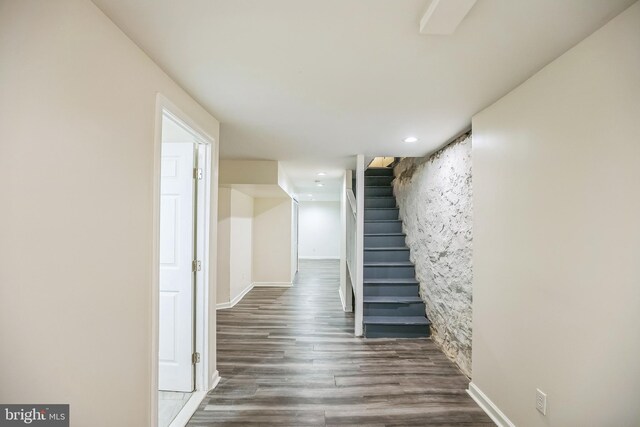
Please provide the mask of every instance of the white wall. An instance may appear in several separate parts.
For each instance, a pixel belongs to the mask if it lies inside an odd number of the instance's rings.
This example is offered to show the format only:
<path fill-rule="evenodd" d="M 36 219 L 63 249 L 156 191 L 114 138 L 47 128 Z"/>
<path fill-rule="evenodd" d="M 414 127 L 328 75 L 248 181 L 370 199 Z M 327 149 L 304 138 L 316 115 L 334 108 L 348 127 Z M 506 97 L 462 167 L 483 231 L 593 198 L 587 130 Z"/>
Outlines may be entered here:
<path fill-rule="evenodd" d="M 640 426 L 640 362 L 640 267 L 640 4 L 637 3 L 473 119 L 474 252 L 473 321 L 473 382 L 518 426 Z M 535 410 L 535 388 L 548 393 L 548 413 L 545 418 Z"/>
<path fill-rule="evenodd" d="M 234 303 L 236 298 L 251 286 L 252 280 L 252 238 L 254 198 L 234 189 L 220 186 L 220 193 L 218 221 L 218 268 L 217 305 L 228 305 L 228 303 Z"/>
<path fill-rule="evenodd" d="M 293 230 L 293 204 L 290 198 L 276 198 L 252 197 L 232 188 L 221 187 L 218 229 L 219 254 L 218 259 L 220 265 L 218 277 L 218 308 L 226 308 L 235 305 L 252 285 L 265 286 L 273 285 L 277 286 L 290 285 L 295 273 L 294 251 L 292 250 Z"/>
<path fill-rule="evenodd" d="M 231 241 L 231 197 L 232 189 L 225 187 L 219 187 L 218 214 L 217 241 L 218 246 L 217 263 L 217 297 L 216 301 L 217 305 L 229 303 L 231 299 L 230 294 L 230 281 L 231 253 L 230 249 Z"/>
<path fill-rule="evenodd" d="M 0 5 L 0 172 L 2 206 L 0 220 L 0 403 L 70 403 L 73 426 L 147 426 L 151 425 L 152 301 L 152 278 L 156 93 L 161 92 L 213 137 L 218 138 L 218 122 L 185 93 L 88 0 L 24 1 L 1 1 Z M 215 235 L 210 259 L 215 267 Z M 215 315 L 209 322 L 215 332 Z M 215 222 L 217 207 L 211 207 Z M 215 268 L 210 285 L 215 286 Z M 210 345 L 215 349 L 215 335 Z"/>
<path fill-rule="evenodd" d="M 340 202 L 306 202 L 300 202 L 299 252 L 299 258 L 329 258 L 340 259 L 341 220 L 340 215 L 341 211 Z"/>
<path fill-rule="evenodd" d="M 251 197 L 235 190 L 231 190 L 231 203 L 230 258 L 230 299 L 232 300 L 237 297 L 251 285 L 252 281 L 252 227 L 253 221 L 254 199 Z"/>
<path fill-rule="evenodd" d="M 255 198 L 254 203 L 253 244 L 253 281 L 257 284 L 290 284 L 293 278 L 291 262 L 292 200 L 288 198 Z"/>

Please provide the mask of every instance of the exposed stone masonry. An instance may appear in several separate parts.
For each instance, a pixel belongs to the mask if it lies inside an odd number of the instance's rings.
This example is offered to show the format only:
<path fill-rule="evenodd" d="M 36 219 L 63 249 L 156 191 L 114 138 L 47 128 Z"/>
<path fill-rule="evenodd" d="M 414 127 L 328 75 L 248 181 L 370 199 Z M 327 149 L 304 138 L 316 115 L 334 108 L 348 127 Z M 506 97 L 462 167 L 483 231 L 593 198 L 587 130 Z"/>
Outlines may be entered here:
<path fill-rule="evenodd" d="M 434 154 L 425 158 L 403 158 L 395 168 L 394 192 L 399 206 L 407 243 L 420 285 L 421 296 L 426 306 L 427 315 L 432 322 L 432 338 L 467 376 L 471 377 L 472 301 L 472 190 L 471 134 L 465 134 Z"/>

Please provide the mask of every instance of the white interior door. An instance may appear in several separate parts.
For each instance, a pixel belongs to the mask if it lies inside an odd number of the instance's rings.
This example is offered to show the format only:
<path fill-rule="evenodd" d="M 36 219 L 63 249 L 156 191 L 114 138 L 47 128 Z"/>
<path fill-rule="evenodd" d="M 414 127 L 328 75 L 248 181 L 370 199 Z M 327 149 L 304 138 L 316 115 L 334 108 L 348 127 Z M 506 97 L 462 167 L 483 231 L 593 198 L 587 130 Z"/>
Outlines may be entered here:
<path fill-rule="evenodd" d="M 194 374 L 192 360 L 194 349 L 194 291 L 192 263 L 194 259 L 194 143 L 162 143 L 161 177 L 160 223 L 159 326 L 159 390 L 190 392 L 194 390 Z"/>

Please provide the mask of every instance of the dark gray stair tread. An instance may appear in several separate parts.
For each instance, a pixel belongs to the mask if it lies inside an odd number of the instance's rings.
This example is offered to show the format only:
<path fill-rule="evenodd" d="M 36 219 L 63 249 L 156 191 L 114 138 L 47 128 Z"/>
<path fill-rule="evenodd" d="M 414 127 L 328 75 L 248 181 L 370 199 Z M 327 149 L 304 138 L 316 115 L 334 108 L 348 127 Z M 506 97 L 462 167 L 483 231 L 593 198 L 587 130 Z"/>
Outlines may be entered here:
<path fill-rule="evenodd" d="M 405 233 L 365 233 L 364 236 L 406 236 Z"/>
<path fill-rule="evenodd" d="M 390 207 L 385 208 L 375 207 L 368 207 L 364 209 L 367 210 L 396 210 L 400 209 L 397 207 L 393 207 L 389 208 Z"/>
<path fill-rule="evenodd" d="M 375 171 L 392 172 L 393 174 L 393 168 L 387 167 L 367 167 L 365 170 L 365 176 L 381 176 L 379 175 L 367 175 L 366 172 L 369 171 Z M 387 176 L 391 176 L 393 175 L 389 175 Z M 386 175 L 381 175 L 384 176 Z"/>
<path fill-rule="evenodd" d="M 389 188 L 393 186 L 387 185 L 364 185 L 365 188 Z"/>
<path fill-rule="evenodd" d="M 421 296 L 363 296 L 363 303 L 417 303 L 422 302 Z"/>
<path fill-rule="evenodd" d="M 406 246 L 402 247 L 398 246 L 399 247 L 374 247 L 364 248 L 365 251 L 407 251 L 410 249 Z"/>
<path fill-rule="evenodd" d="M 395 199 L 395 196 L 366 196 L 366 199 Z"/>
<path fill-rule="evenodd" d="M 393 219 L 391 220 L 365 220 L 365 223 L 390 223 L 395 222 L 393 223 L 402 222 L 402 220 L 398 219 Z"/>
<path fill-rule="evenodd" d="M 363 264 L 365 267 L 370 266 L 404 266 L 413 267 L 414 265 L 413 263 L 409 261 L 393 262 L 388 262 L 375 261 L 371 262 L 366 262 Z"/>
<path fill-rule="evenodd" d="M 420 316 L 363 316 L 363 323 L 368 324 L 377 324 L 400 325 L 428 325 L 431 323 L 426 317 Z"/>
<path fill-rule="evenodd" d="M 371 284 L 413 284 L 417 285 L 420 283 L 414 278 L 364 278 L 362 283 Z"/>

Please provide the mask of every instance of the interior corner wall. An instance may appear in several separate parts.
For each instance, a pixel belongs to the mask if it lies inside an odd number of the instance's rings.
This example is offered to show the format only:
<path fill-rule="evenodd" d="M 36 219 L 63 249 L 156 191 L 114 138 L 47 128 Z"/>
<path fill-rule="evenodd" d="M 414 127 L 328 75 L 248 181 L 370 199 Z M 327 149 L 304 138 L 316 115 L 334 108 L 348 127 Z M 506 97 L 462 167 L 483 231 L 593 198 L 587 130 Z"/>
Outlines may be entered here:
<path fill-rule="evenodd" d="M 231 237 L 231 188 L 223 187 L 219 187 L 218 218 L 217 236 L 218 246 L 217 260 L 218 264 L 217 273 L 217 295 L 216 304 L 226 304 L 230 302 L 230 269 L 231 257 L 230 253 Z"/>
<path fill-rule="evenodd" d="M 407 243 L 420 285 L 420 293 L 426 307 L 427 314 L 431 322 L 432 338 L 467 376 L 471 376 L 472 336 L 472 234 L 473 230 L 471 136 L 465 135 L 427 158 L 403 158 L 395 168 L 394 192 L 399 208 Z"/>
<path fill-rule="evenodd" d="M 311 259 L 340 259 L 341 213 L 341 207 L 340 202 L 314 201 L 305 201 L 300 203 L 299 214 L 300 223 L 299 232 L 299 257 Z"/>
<path fill-rule="evenodd" d="M 232 189 L 231 192 L 231 209 L 230 242 L 229 250 L 230 256 L 230 286 L 229 293 L 230 301 L 233 301 L 251 286 L 252 282 L 252 232 L 254 201 L 253 197 Z"/>
<path fill-rule="evenodd" d="M 231 188 L 220 187 L 220 198 L 218 212 L 218 245 L 219 249 L 218 256 L 218 281 L 217 302 L 219 306 L 231 303 L 252 285 L 252 234 L 253 212 L 253 197 Z"/>
<path fill-rule="evenodd" d="M 254 198 L 253 236 L 253 280 L 256 285 L 282 285 L 291 284 L 293 279 L 291 262 L 292 242 L 292 200 L 288 198 Z"/>
<path fill-rule="evenodd" d="M 22 1 L 0 1 L 0 175 L 3 205 L 0 216 L 0 403 L 69 403 L 73 426 L 148 426 L 152 424 L 152 309 L 154 218 L 154 169 L 157 93 L 161 93 L 217 141 L 220 124 L 177 85 L 131 41 L 90 0 Z M 217 211 L 217 197 L 213 197 L 211 210 L 214 222 Z M 215 371 L 215 352 L 210 352 L 211 373 Z M 211 250 L 213 272 L 215 268 L 215 238 Z M 215 332 L 215 311 L 208 326 Z M 214 290 L 216 274 L 211 274 L 210 288 Z M 210 349 L 215 349 L 215 334 L 211 335 Z"/>
<path fill-rule="evenodd" d="M 640 426 L 640 365 L 637 360 L 640 353 L 640 190 L 640 3 L 636 3 L 473 119 L 474 218 L 473 357 L 473 383 L 517 426 Z M 541 415 L 535 408 L 537 387 L 548 395 L 548 415 Z"/>

